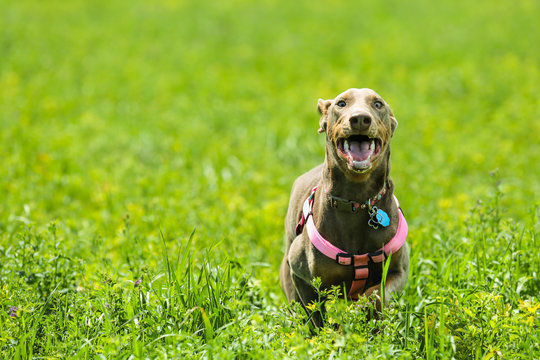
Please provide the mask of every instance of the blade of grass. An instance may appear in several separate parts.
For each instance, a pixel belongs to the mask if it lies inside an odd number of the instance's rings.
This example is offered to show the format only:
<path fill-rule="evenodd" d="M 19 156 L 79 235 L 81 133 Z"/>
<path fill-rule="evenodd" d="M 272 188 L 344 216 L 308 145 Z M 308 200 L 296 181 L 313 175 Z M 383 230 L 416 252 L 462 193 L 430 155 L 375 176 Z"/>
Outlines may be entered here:
<path fill-rule="evenodd" d="M 385 288 L 386 281 L 392 255 L 391 251 L 387 259 L 383 261 L 382 277 L 381 282 L 381 311 L 384 307 L 385 301 L 386 301 Z"/>

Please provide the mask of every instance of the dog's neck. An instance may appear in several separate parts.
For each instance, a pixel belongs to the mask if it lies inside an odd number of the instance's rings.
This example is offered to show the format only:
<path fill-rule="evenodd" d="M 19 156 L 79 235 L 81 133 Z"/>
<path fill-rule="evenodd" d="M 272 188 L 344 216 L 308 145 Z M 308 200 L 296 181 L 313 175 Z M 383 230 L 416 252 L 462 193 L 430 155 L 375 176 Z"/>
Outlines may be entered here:
<path fill-rule="evenodd" d="M 324 191 L 316 191 L 313 212 L 314 220 L 319 232 L 334 245 L 348 252 L 358 254 L 368 252 L 381 247 L 394 236 L 397 226 L 399 216 L 397 207 L 393 199 L 394 186 L 389 176 L 390 163 L 389 162 L 390 152 L 388 148 L 377 165 L 367 176 L 358 181 L 352 181 L 342 170 L 336 162 L 332 162 L 331 155 L 327 154 L 323 168 L 323 173 L 319 188 Z M 368 225 L 369 217 L 367 208 L 357 212 L 344 212 L 331 206 L 331 203 L 327 194 L 360 203 L 364 203 L 378 195 L 384 186 L 386 186 L 386 192 L 374 205 L 383 210 L 391 217 L 390 226 L 374 230 Z M 358 234 L 364 234 L 359 239 Z"/>
<path fill-rule="evenodd" d="M 326 193 L 342 198 L 356 202 L 363 203 L 374 197 L 385 187 L 388 194 L 393 194 L 393 184 L 389 176 L 390 164 L 390 152 L 387 148 L 379 164 L 366 176 L 359 176 L 358 178 L 352 179 L 345 174 L 335 161 L 331 161 L 331 156 L 327 153 L 323 170 L 323 174 L 321 182 L 322 187 Z"/>

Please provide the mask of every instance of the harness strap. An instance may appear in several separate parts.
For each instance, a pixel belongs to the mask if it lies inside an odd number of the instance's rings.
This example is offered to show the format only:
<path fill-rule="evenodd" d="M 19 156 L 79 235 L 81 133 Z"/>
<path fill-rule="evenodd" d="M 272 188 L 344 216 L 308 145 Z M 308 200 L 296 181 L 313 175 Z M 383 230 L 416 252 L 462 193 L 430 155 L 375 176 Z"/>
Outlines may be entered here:
<path fill-rule="evenodd" d="M 346 266 L 353 265 L 353 280 L 348 295 L 350 299 L 357 300 L 359 295 L 365 291 L 365 287 L 369 274 L 369 262 L 380 263 L 391 253 L 397 252 L 404 245 L 408 232 L 408 226 L 400 207 L 397 199 L 394 195 L 394 199 L 399 209 L 399 218 L 396 233 L 392 239 L 380 249 L 374 252 L 358 255 L 345 252 L 333 245 L 318 232 L 314 223 L 312 209 L 313 209 L 314 195 L 318 187 L 318 185 L 312 189 L 311 195 L 304 201 L 302 216 L 296 228 L 296 234 L 299 235 L 302 233 L 304 226 L 307 226 L 308 235 L 313 245 L 322 253 L 328 257 L 336 260 L 338 264 Z"/>

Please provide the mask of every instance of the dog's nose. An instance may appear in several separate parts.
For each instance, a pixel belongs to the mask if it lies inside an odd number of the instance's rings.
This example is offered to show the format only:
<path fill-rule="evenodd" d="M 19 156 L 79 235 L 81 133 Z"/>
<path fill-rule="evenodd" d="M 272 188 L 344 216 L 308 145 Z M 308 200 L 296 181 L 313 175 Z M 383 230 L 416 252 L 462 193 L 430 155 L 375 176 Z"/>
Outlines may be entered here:
<path fill-rule="evenodd" d="M 372 119 L 370 115 L 365 113 L 356 113 L 351 116 L 349 120 L 350 124 L 350 126 L 354 129 L 359 130 L 363 130 L 367 129 L 370 125 L 372 121 Z"/>

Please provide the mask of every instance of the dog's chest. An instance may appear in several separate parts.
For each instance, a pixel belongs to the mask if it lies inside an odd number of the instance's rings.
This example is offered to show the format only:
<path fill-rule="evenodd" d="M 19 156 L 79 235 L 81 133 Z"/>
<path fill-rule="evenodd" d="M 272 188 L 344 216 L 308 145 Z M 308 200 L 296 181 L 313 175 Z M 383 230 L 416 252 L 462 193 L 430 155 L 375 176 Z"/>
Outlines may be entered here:
<path fill-rule="evenodd" d="M 356 226 L 350 222 L 345 225 L 334 227 L 331 232 L 326 232 L 325 238 L 332 242 L 333 245 L 343 250 L 343 252 L 352 255 L 358 255 L 372 253 L 377 251 L 383 247 L 385 243 L 389 241 L 395 231 L 394 226 L 387 229 L 375 229 L 369 228 L 363 224 Z M 328 287 L 336 285 L 349 288 L 354 278 L 354 265 L 341 265 L 334 259 L 322 254 L 308 239 L 304 248 L 308 260 L 310 276 L 311 278 L 318 277 L 321 279 L 323 286 Z M 382 264 L 369 261 L 367 265 L 369 269 L 369 276 L 367 280 L 367 286 L 374 284 L 380 283 L 382 271 Z M 353 218 L 358 222 L 366 220 L 361 217 Z M 339 224 L 339 220 L 335 219 L 332 223 Z M 322 225 L 320 230 L 325 231 L 325 229 Z"/>

